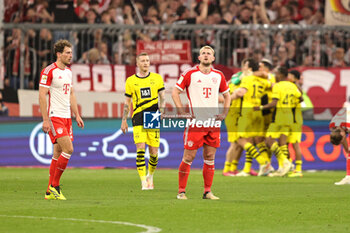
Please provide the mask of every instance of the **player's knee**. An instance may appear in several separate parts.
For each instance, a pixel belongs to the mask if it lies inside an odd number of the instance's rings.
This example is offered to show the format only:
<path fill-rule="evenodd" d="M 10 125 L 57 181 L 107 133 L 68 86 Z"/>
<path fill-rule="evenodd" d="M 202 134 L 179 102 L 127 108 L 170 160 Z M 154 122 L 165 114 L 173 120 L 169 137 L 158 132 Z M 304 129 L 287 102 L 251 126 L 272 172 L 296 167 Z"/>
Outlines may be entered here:
<path fill-rule="evenodd" d="M 70 147 L 66 148 L 65 148 L 64 152 L 68 154 L 72 155 L 74 151 L 73 146 Z"/>

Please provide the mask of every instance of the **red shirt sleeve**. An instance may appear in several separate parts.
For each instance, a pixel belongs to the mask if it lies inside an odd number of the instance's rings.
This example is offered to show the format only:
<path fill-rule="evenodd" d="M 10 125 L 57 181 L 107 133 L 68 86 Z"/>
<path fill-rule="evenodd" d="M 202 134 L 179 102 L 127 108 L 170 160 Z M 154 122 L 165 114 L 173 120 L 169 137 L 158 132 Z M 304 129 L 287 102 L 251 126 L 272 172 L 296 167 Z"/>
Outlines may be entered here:
<path fill-rule="evenodd" d="M 193 72 L 188 72 L 186 73 L 181 75 L 176 84 L 176 87 L 183 91 L 187 87 L 190 85 L 191 77 L 191 73 Z"/>
<path fill-rule="evenodd" d="M 40 80 L 39 85 L 42 86 L 50 87 L 51 86 L 52 78 L 53 77 L 52 74 L 53 69 L 51 69 L 47 72 L 46 68 L 44 69 L 43 69 L 40 75 Z"/>
<path fill-rule="evenodd" d="M 225 78 L 223 74 L 221 72 L 221 80 L 219 90 L 220 93 L 224 93 L 229 91 L 229 87 L 228 86 Z"/>

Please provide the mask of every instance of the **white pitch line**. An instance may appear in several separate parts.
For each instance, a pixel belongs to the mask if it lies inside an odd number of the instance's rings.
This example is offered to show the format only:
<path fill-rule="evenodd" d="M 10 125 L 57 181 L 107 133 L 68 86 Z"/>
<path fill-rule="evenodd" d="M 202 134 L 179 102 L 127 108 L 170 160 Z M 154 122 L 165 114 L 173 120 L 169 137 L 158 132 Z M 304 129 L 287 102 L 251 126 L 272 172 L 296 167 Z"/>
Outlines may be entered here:
<path fill-rule="evenodd" d="M 136 224 L 127 222 L 115 221 L 95 220 L 86 219 L 66 218 L 47 217 L 31 216 L 18 216 L 4 215 L 0 215 L 0 217 L 19 218 L 38 219 L 58 220 L 73 221 L 83 222 L 102 223 L 117 224 L 130 226 L 134 226 L 147 229 L 146 230 L 139 233 L 154 233 L 159 232 L 162 230 L 161 229 L 156 227 L 144 225 L 142 224 Z"/>

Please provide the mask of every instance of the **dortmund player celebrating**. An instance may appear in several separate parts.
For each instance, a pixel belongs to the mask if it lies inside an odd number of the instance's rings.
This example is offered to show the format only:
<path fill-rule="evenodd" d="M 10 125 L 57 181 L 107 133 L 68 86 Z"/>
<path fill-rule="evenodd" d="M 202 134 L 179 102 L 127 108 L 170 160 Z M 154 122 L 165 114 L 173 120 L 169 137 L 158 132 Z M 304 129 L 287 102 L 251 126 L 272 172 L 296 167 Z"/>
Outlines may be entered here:
<path fill-rule="evenodd" d="M 274 176 L 283 176 L 287 174 L 292 166 L 291 162 L 287 158 L 288 154 L 287 141 L 288 136 L 290 136 L 292 132 L 292 126 L 294 122 L 294 118 L 292 110 L 296 105 L 302 99 L 301 94 L 296 85 L 288 81 L 288 70 L 284 67 L 279 67 L 276 74 L 277 84 L 273 86 L 272 93 L 272 100 L 269 104 L 254 107 L 255 110 L 259 110 L 270 109 L 276 107 L 273 118 L 272 123 L 270 124 L 266 135 L 267 139 L 267 143 L 270 148 L 275 154 L 278 160 L 282 162 L 282 168 L 278 170 L 279 172 L 274 173 Z M 278 138 L 278 142 L 274 140 Z"/>
<path fill-rule="evenodd" d="M 133 113 L 132 118 L 134 142 L 136 145 L 137 153 L 136 164 L 138 173 L 141 180 L 142 190 L 149 190 L 154 188 L 153 181 L 153 177 L 158 161 L 158 150 L 160 143 L 160 129 L 147 129 L 143 128 L 143 118 L 144 112 L 157 112 L 164 113 L 165 102 L 164 83 L 162 77 L 158 74 L 149 72 L 150 64 L 150 60 L 147 53 L 142 53 L 137 56 L 136 61 L 139 72 L 127 78 L 125 86 L 125 101 L 121 129 L 125 134 L 128 130 L 127 117 L 131 108 L 131 101 L 133 104 Z M 145 151 L 146 143 L 149 147 L 150 156 L 148 164 L 148 173 L 146 177 Z"/>

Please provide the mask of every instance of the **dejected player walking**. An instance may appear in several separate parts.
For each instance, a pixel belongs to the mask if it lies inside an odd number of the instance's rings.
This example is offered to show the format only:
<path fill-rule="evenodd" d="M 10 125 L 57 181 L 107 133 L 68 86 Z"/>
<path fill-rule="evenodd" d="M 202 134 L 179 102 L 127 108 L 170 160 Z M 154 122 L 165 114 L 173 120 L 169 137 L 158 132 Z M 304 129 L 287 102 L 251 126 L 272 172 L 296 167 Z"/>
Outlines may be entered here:
<path fill-rule="evenodd" d="M 60 188 L 60 180 L 61 176 L 64 171 L 73 152 L 73 136 L 71 114 L 71 110 L 75 116 L 78 126 L 82 128 L 84 127 L 84 122 L 79 114 L 75 95 L 73 90 L 72 81 L 72 71 L 67 67 L 70 63 L 72 59 L 72 45 L 66 40 L 58 40 L 54 46 L 54 52 L 57 57 L 56 62 L 43 69 L 40 76 L 39 91 L 39 97 L 40 109 L 42 114 L 43 122 L 42 130 L 49 135 L 51 140 L 54 145 L 52 161 L 50 166 L 49 175 L 50 173 L 49 184 L 45 195 L 45 199 L 53 199 L 66 200 Z M 47 95 L 49 96 L 49 100 L 47 102 Z"/>

